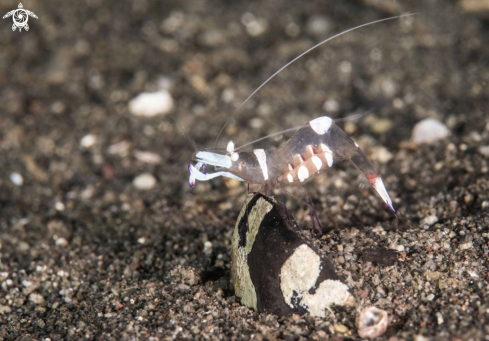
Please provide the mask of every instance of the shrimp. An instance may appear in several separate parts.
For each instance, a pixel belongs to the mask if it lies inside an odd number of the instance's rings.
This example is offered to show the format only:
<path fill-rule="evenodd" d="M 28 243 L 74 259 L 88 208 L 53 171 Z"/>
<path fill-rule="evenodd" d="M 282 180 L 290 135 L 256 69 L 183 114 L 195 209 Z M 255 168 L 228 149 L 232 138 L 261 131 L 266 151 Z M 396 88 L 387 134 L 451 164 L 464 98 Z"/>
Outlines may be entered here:
<path fill-rule="evenodd" d="M 221 176 L 230 178 L 254 184 L 266 185 L 272 187 L 298 185 L 309 181 L 325 169 L 342 160 L 349 160 L 363 173 L 391 211 L 395 214 L 394 207 L 381 178 L 378 172 L 359 147 L 330 117 L 324 116 L 310 121 L 301 128 L 287 141 L 277 149 L 256 149 L 249 151 L 235 151 L 234 144 L 231 140 L 225 149 L 217 149 L 196 152 L 194 159 L 198 162 L 194 165 L 189 164 L 188 169 L 190 173 L 189 184 L 192 188 L 195 184 L 196 180 L 205 181 Z M 216 172 L 209 174 L 200 170 L 207 165 L 215 165 Z"/>
<path fill-rule="evenodd" d="M 332 167 L 334 163 L 343 160 L 350 160 L 365 176 L 391 211 L 395 214 L 395 210 L 379 173 L 358 146 L 330 117 L 324 116 L 312 120 L 303 126 L 287 141 L 277 149 L 255 149 L 248 151 L 238 151 L 243 147 L 236 149 L 233 142 L 229 141 L 226 148 L 215 148 L 195 153 L 193 160 L 197 162 L 188 166 L 190 187 L 194 186 L 197 180 L 206 181 L 221 176 L 234 179 L 252 184 L 258 184 L 272 187 L 298 185 L 309 181 L 327 168 Z M 237 111 L 259 90 L 269 81 L 285 68 L 309 52 L 323 44 L 339 36 L 365 26 L 388 20 L 414 15 L 418 13 L 410 13 L 403 15 L 382 19 L 357 26 L 337 34 L 317 44 L 295 58 L 277 71 L 248 96 L 246 100 L 238 107 Z M 214 166 L 216 171 L 212 173 L 206 173 L 203 169 L 208 165 Z M 270 135 L 265 138 L 296 129 L 292 128 L 281 132 Z M 245 145 L 246 146 L 263 139 L 263 138 Z M 219 134 L 224 130 L 225 125 Z"/>

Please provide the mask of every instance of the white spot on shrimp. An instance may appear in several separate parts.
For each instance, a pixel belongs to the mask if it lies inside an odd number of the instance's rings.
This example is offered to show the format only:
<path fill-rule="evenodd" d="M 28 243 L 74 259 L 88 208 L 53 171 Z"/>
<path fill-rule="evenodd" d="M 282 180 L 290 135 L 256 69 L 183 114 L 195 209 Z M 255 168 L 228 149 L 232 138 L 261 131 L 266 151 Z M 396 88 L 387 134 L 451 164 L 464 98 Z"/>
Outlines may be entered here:
<path fill-rule="evenodd" d="M 264 149 L 256 149 L 253 151 L 257 158 L 259 164 L 261 168 L 264 178 L 264 180 L 268 180 L 269 176 L 268 175 L 268 170 L 266 156 Z"/>
<path fill-rule="evenodd" d="M 324 116 L 315 119 L 309 122 L 309 124 L 314 131 L 319 135 L 324 135 L 330 128 L 332 124 L 332 120 L 330 117 Z"/>
<path fill-rule="evenodd" d="M 298 171 L 298 177 L 301 182 L 302 182 L 309 177 L 309 172 L 306 166 L 301 166 Z"/>
<path fill-rule="evenodd" d="M 234 150 L 234 148 L 235 146 L 233 141 L 229 141 L 227 145 L 226 149 L 228 153 L 233 154 Z"/>
<path fill-rule="evenodd" d="M 233 154 L 232 152 L 231 159 L 233 162 L 234 162 L 238 160 L 239 158 L 239 154 L 235 152 Z"/>
<path fill-rule="evenodd" d="M 355 146 L 358 148 L 359 148 L 359 144 L 358 146 L 357 142 L 354 141 Z"/>
<path fill-rule="evenodd" d="M 288 173 L 287 178 L 290 184 L 291 183 L 293 182 L 293 177 L 290 173 L 289 175 Z"/>
<path fill-rule="evenodd" d="M 322 162 L 320 158 L 317 156 L 315 155 L 311 157 L 311 159 L 317 170 L 319 172 L 322 166 Z"/>
<path fill-rule="evenodd" d="M 333 163 L 333 158 L 332 154 L 325 152 L 324 155 L 327 161 L 329 167 L 332 167 Z"/>

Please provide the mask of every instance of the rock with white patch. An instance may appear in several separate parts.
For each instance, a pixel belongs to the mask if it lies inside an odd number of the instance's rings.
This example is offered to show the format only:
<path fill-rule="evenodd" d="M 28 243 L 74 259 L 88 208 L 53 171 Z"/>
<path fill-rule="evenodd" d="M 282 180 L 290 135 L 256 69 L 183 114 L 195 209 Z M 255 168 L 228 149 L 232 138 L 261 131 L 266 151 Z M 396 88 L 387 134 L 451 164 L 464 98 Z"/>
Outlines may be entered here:
<path fill-rule="evenodd" d="M 288 217 L 282 205 L 276 203 L 274 199 L 255 193 L 251 193 L 241 211 L 233 233 L 232 246 L 231 280 L 235 290 L 235 294 L 241 303 L 257 311 L 278 315 L 296 313 L 300 314 L 308 313 L 314 316 L 325 317 L 325 311 L 333 304 L 338 305 L 351 305 L 354 301 L 345 284 L 341 282 L 329 260 L 317 251 L 310 240 L 303 235 L 294 220 Z"/>

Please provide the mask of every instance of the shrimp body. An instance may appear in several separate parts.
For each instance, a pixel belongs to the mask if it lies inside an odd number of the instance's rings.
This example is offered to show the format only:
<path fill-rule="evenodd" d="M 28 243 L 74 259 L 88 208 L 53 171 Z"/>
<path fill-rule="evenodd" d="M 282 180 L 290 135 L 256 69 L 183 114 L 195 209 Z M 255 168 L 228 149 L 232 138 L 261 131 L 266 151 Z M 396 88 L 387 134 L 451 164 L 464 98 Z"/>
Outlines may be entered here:
<path fill-rule="evenodd" d="M 259 149 L 238 152 L 234 151 L 234 145 L 231 141 L 225 151 L 221 149 L 197 152 L 194 158 L 197 162 L 195 166 L 190 163 L 189 168 L 190 175 L 189 180 L 190 187 L 194 186 L 196 180 L 206 181 L 218 176 L 222 176 L 232 178 L 252 184 L 260 184 L 272 187 L 295 185 L 309 181 L 326 168 L 332 167 L 333 163 L 342 160 L 350 160 L 366 177 L 390 209 L 395 212 L 390 198 L 379 174 L 355 142 L 328 117 L 324 116 L 315 119 L 302 126 L 291 138 L 277 149 Z M 206 165 L 212 165 L 216 166 L 216 172 L 208 174 L 199 170 Z"/>

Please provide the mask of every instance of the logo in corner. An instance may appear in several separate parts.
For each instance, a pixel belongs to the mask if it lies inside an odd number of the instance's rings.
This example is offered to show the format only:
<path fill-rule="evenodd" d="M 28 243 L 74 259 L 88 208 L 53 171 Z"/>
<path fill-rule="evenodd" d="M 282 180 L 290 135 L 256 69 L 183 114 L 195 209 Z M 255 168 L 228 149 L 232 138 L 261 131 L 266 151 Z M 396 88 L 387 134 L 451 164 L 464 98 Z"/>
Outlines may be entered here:
<path fill-rule="evenodd" d="M 37 15 L 30 11 L 23 9 L 23 5 L 19 2 L 18 9 L 10 11 L 3 16 L 3 19 L 7 18 L 11 16 L 12 16 L 13 20 L 12 31 L 14 31 L 18 28 L 20 33 L 23 28 L 27 31 L 29 30 L 28 20 L 28 16 L 38 19 Z"/>

